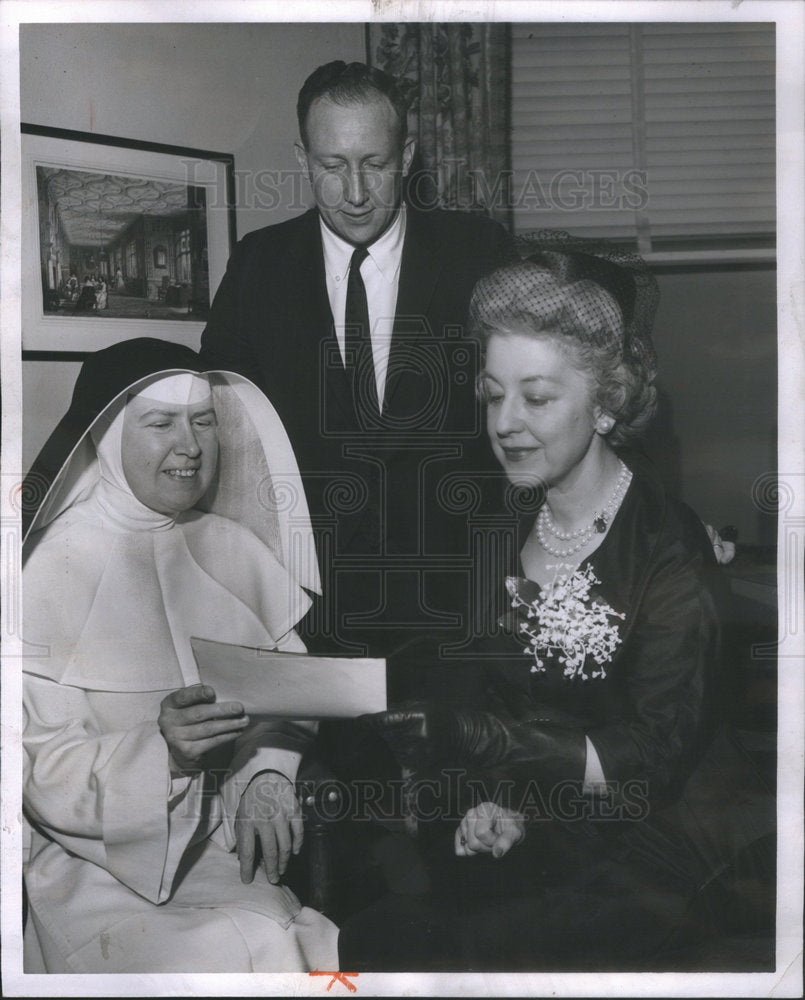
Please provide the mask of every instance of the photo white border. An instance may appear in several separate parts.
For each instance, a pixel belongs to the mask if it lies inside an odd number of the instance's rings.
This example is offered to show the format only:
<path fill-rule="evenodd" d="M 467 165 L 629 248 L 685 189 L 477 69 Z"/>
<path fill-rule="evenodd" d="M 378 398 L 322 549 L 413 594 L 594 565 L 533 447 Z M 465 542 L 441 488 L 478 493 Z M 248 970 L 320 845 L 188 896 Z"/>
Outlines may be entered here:
<path fill-rule="evenodd" d="M 356 996 L 466 996 L 802 996 L 803 790 L 803 638 L 805 631 L 802 554 L 805 549 L 805 457 L 803 395 L 805 317 L 802 270 L 805 251 L 803 124 L 803 49 L 805 6 L 798 0 L 653 0 L 641 3 L 625 0 L 540 0 L 539 4 L 500 0 L 487 6 L 474 0 L 422 4 L 413 0 L 334 0 L 294 5 L 293 21 L 466 20 L 535 21 L 775 21 L 777 25 L 778 123 L 778 234 L 779 480 L 787 498 L 779 522 L 780 651 L 778 805 L 779 810 L 777 971 L 773 973 L 516 974 L 360 975 Z M 4 0 L 0 7 L 0 85 L 2 96 L 2 282 L 0 360 L 3 375 L 2 476 L 3 585 L 2 812 L 2 987 L 5 996 L 207 996 L 278 995 L 351 996 L 343 985 L 304 975 L 193 975 L 38 976 L 21 973 L 20 890 L 21 840 L 20 836 L 21 708 L 17 593 L 20 519 L 14 502 L 21 468 L 20 257 L 20 188 L 18 27 L 24 22 L 159 22 L 288 21 L 289 6 L 275 0 L 85 0 L 81 3 Z"/>
<path fill-rule="evenodd" d="M 170 153 L 158 150 L 145 150 L 120 139 L 108 144 L 100 137 L 95 140 L 83 140 L 80 132 L 68 137 L 26 133 L 21 136 L 22 203 L 24 207 L 22 241 L 22 350 L 41 352 L 91 352 L 134 337 L 159 337 L 196 348 L 205 325 L 205 320 L 182 319 L 178 320 L 55 314 L 44 311 L 41 283 L 41 259 L 36 168 L 40 166 L 82 171 L 135 179 L 159 180 L 201 187 L 206 191 L 206 218 L 210 303 L 223 276 L 232 246 L 234 210 L 230 213 L 228 194 L 231 184 L 231 160 L 227 164 L 226 154 L 195 155 L 192 151 Z"/>

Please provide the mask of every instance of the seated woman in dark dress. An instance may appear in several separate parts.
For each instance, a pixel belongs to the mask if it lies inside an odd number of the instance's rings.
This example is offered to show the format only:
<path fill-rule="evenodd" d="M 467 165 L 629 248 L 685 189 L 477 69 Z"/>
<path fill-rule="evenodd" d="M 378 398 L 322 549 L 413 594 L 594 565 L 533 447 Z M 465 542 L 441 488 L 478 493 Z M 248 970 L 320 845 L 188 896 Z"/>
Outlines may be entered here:
<path fill-rule="evenodd" d="M 774 803 L 723 723 L 730 680 L 724 675 L 718 571 L 709 535 L 692 509 L 668 497 L 647 462 L 626 448 L 653 414 L 655 362 L 649 331 L 657 298 L 656 283 L 638 259 L 624 255 L 557 245 L 482 279 L 473 295 L 470 321 L 485 350 L 480 384 L 493 449 L 513 489 L 530 488 L 537 499 L 524 515 L 515 564 L 501 569 L 496 631 L 485 643 L 485 686 L 476 710 L 429 704 L 407 705 L 364 721 L 385 738 L 402 764 L 432 793 L 434 776 L 459 791 L 460 810 L 441 822 L 419 823 L 432 878 L 429 895 L 388 896 L 341 927 L 341 968 L 387 970 L 674 969 L 673 945 L 700 892 L 760 843 L 768 845 L 774 826 Z M 693 936 L 725 933 L 730 908 L 708 912 Z M 454 804 L 445 792 L 440 808 Z"/>
<path fill-rule="evenodd" d="M 75 311 L 87 311 L 94 310 L 96 306 L 96 292 L 94 280 L 88 275 L 86 275 L 82 284 L 80 295 L 75 305 Z"/>

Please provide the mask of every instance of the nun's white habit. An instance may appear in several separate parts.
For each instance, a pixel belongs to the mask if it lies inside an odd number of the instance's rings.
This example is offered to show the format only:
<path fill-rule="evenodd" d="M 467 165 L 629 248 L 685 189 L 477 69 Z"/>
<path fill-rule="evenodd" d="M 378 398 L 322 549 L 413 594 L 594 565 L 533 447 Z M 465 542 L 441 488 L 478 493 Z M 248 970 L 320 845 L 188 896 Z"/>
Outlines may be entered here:
<path fill-rule="evenodd" d="M 278 770 L 292 781 L 311 726 L 278 722 L 254 724 L 237 740 L 227 771 L 172 777 L 167 744 L 157 725 L 162 698 L 199 680 L 189 641 L 191 635 L 250 645 L 303 649 L 293 627 L 311 603 L 303 588 L 318 591 L 319 583 L 307 509 L 291 447 L 275 411 L 257 388 L 239 376 L 216 372 L 207 376 L 219 426 L 218 476 L 198 507 L 174 518 L 151 510 L 133 496 L 122 469 L 120 447 L 124 408 L 132 392 L 159 398 L 183 383 L 162 373 L 146 377 L 116 397 L 72 452 L 35 519 L 24 548 L 24 635 L 38 654 L 24 660 L 24 809 L 32 833 L 25 875 L 29 906 L 24 948 L 27 972 L 271 972 L 337 968 L 336 928 L 325 916 L 301 905 L 288 887 L 270 884 L 260 869 L 251 884 L 241 883 L 233 822 L 242 790 L 259 770 Z M 189 393 L 198 392 L 199 376 L 185 373 Z"/>

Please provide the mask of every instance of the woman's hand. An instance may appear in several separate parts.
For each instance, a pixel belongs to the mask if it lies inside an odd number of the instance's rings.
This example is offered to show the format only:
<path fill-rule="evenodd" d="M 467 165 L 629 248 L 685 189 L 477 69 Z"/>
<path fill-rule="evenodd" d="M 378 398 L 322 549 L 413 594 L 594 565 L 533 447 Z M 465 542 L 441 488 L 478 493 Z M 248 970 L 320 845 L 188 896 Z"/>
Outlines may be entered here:
<path fill-rule="evenodd" d="M 470 809 L 463 818 L 455 834 L 455 853 L 459 856 L 469 856 L 479 853 L 491 853 L 496 859 L 504 856 L 511 848 L 525 838 L 525 820 L 521 814 L 490 802 L 484 802 Z"/>
<path fill-rule="evenodd" d="M 242 704 L 235 702 L 216 703 L 215 691 L 207 685 L 197 684 L 174 691 L 162 700 L 158 721 L 159 728 L 169 748 L 172 760 L 180 771 L 193 772 L 203 769 L 203 758 L 210 750 L 236 739 L 250 722 Z"/>
<path fill-rule="evenodd" d="M 238 856 L 240 861 L 240 875 L 243 883 L 249 883 L 253 880 L 257 859 L 256 848 L 259 840 L 264 868 L 269 882 L 276 885 L 286 870 L 291 853 L 298 854 L 302 846 L 304 833 L 301 808 L 296 798 L 292 783 L 282 774 L 269 771 L 260 773 L 253 778 L 240 798 L 235 824 Z"/>
<path fill-rule="evenodd" d="M 734 542 L 724 540 L 716 529 L 709 524 L 705 524 L 705 528 L 713 548 L 714 553 L 717 563 L 724 565 L 730 563 L 735 556 L 736 548 Z"/>

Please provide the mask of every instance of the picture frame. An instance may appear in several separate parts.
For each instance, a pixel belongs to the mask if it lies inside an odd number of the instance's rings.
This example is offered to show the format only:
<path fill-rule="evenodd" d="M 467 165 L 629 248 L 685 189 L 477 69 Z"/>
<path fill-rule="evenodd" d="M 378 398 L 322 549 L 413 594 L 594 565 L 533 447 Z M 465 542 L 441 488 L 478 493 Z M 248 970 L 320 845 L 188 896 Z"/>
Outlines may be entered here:
<path fill-rule="evenodd" d="M 110 344 L 136 337 L 154 337 L 174 341 L 197 349 L 207 315 L 236 238 L 234 179 L 234 155 L 230 154 L 21 123 L 23 224 L 22 229 L 22 355 L 25 360 L 77 360 Z"/>

